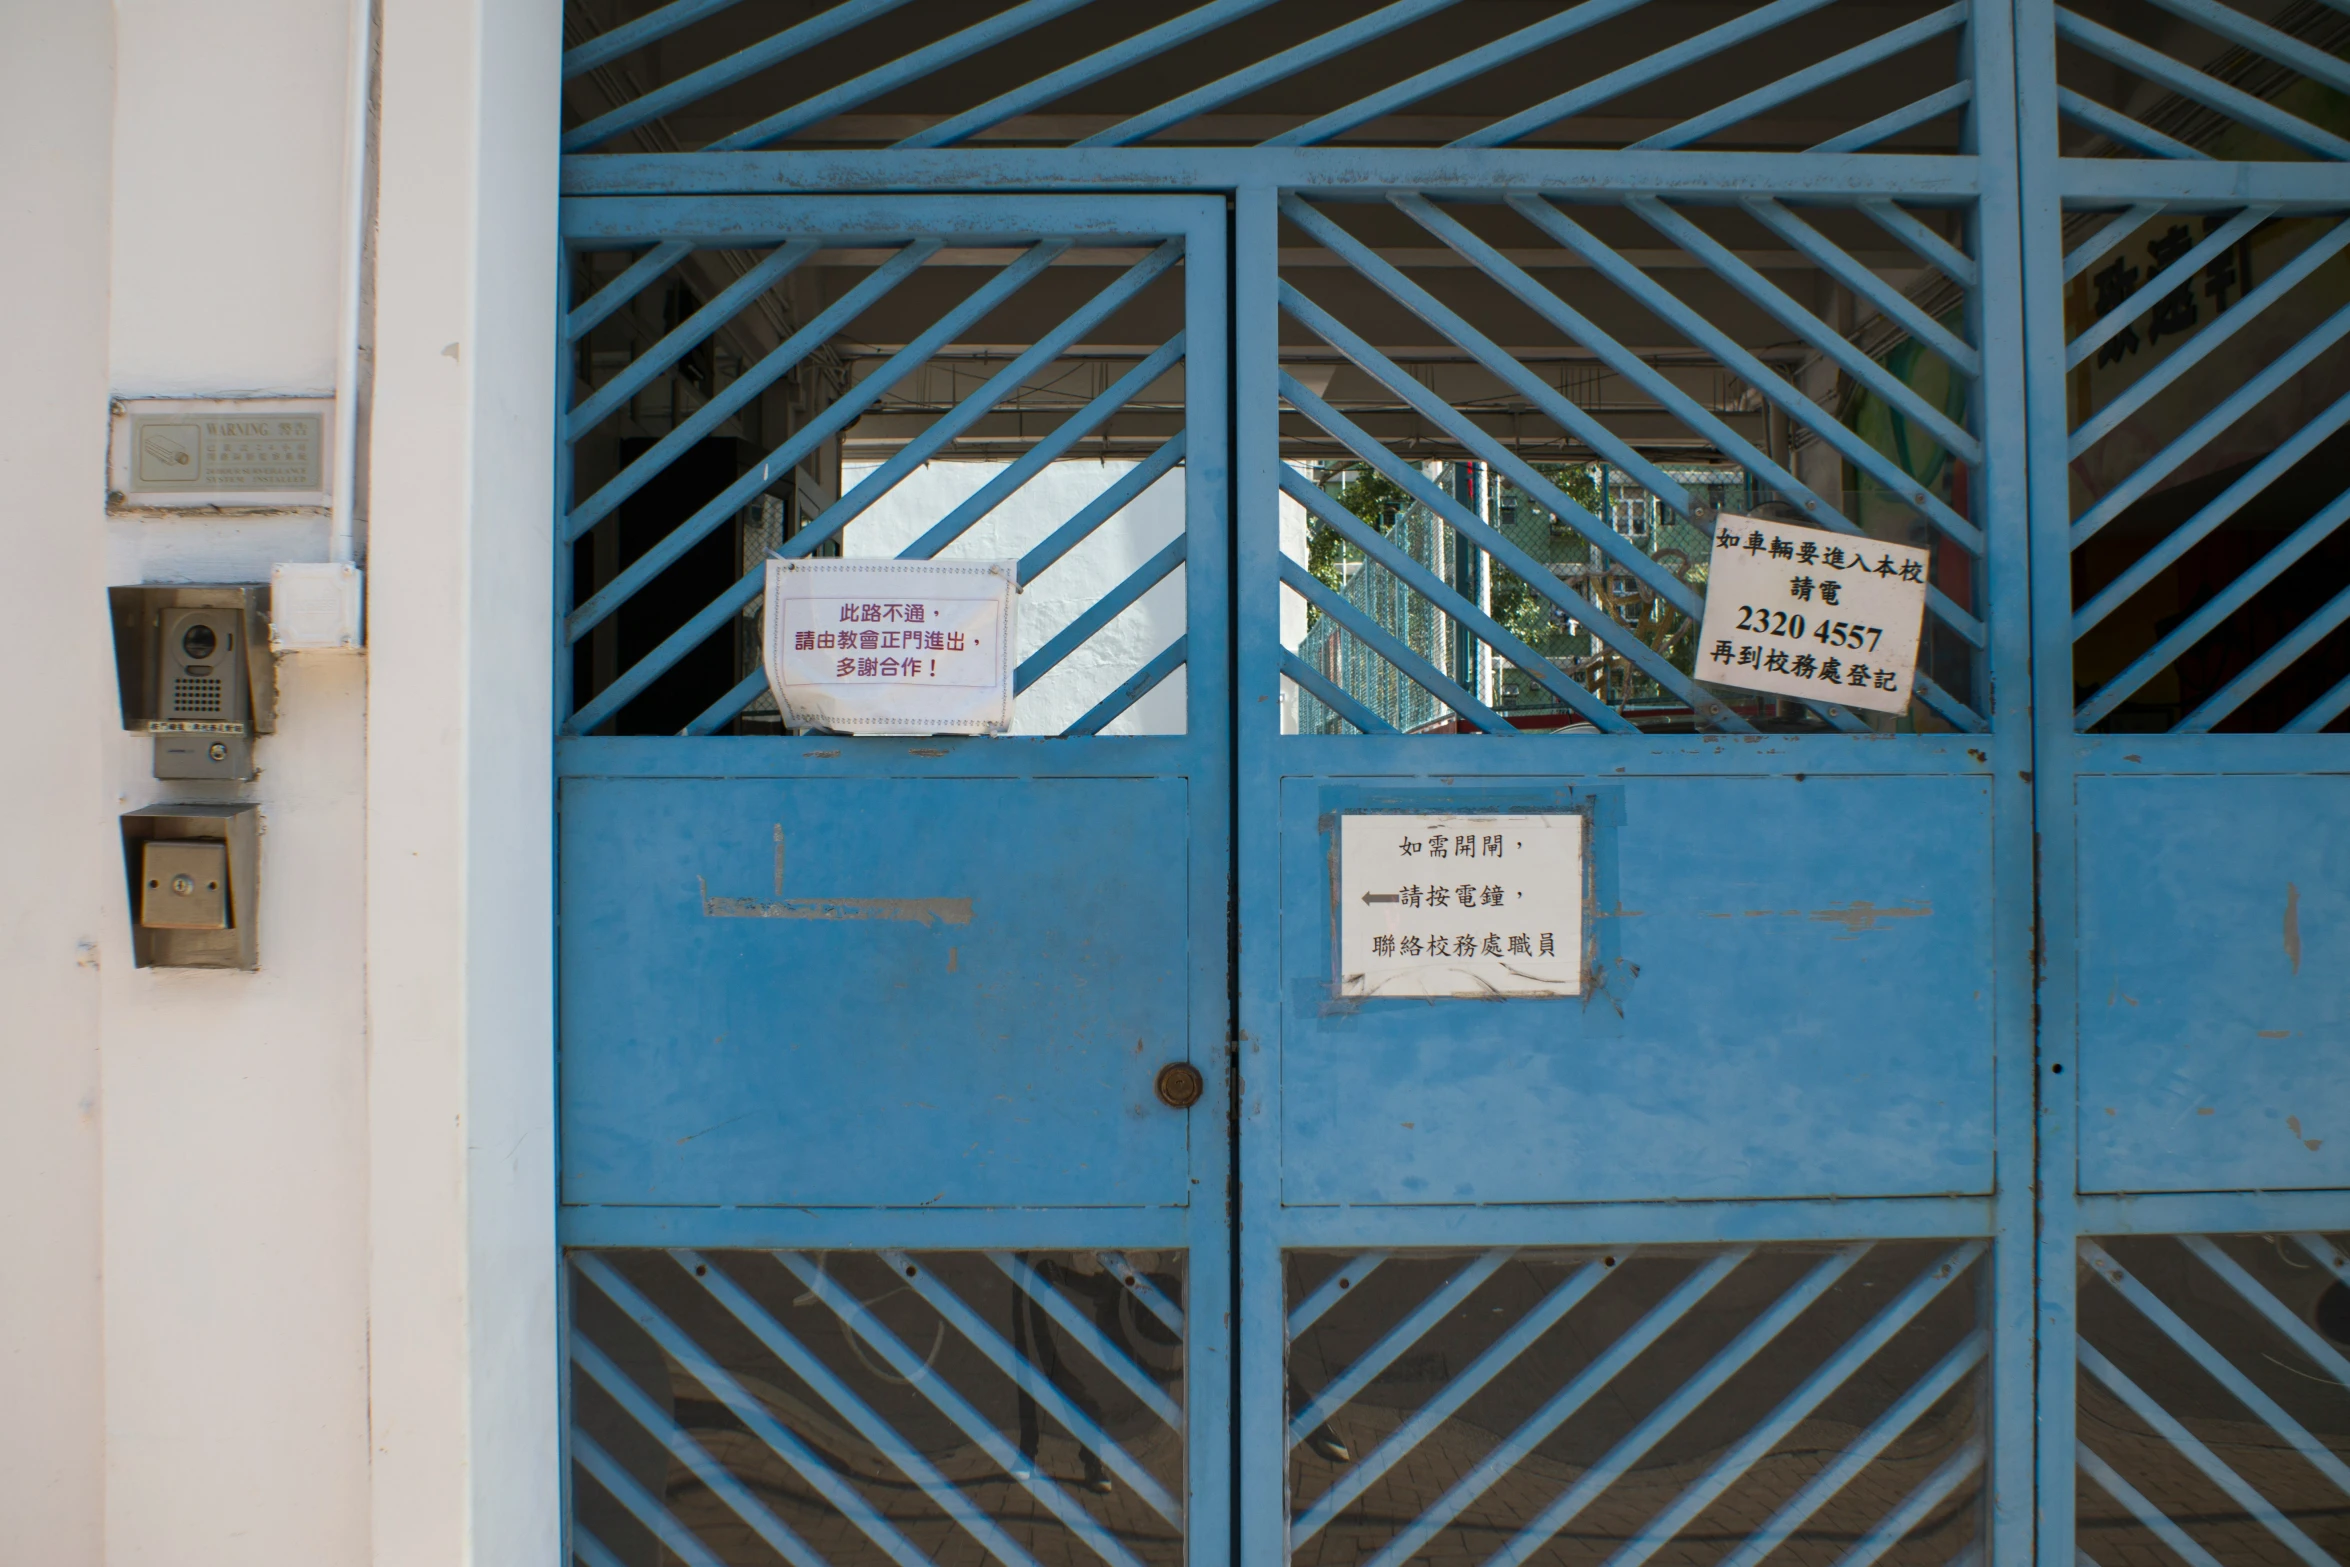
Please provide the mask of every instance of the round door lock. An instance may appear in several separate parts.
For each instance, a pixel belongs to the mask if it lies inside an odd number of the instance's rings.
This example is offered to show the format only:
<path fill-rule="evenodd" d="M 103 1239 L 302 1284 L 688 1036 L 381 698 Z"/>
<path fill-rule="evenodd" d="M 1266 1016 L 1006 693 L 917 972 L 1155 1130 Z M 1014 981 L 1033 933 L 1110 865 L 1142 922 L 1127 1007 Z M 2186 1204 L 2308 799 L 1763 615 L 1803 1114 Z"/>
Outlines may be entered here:
<path fill-rule="evenodd" d="M 1162 1067 L 1156 1075 L 1155 1091 L 1160 1100 L 1171 1108 L 1185 1110 L 1196 1104 L 1203 1096 L 1205 1087 L 1204 1076 L 1197 1067 L 1187 1062 L 1175 1062 Z"/>

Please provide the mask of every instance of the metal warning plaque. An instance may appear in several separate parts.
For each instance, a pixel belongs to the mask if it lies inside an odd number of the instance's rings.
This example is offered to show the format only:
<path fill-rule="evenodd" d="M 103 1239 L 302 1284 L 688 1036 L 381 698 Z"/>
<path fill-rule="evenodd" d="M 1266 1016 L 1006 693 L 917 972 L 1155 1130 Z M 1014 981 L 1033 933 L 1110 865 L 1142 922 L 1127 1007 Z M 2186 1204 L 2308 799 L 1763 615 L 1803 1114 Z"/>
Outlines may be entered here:
<path fill-rule="evenodd" d="M 1339 822 L 1337 901 L 1340 995 L 1353 997 L 1548 997 L 1580 994 L 1583 909 L 1585 816 L 1562 813 L 1482 816 L 1343 815 Z"/>
<path fill-rule="evenodd" d="M 770 686 L 791 727 L 855 734 L 1004 733 L 1012 722 L 1017 562 L 823 559 L 769 560 L 766 580 L 765 665 Z"/>
<path fill-rule="evenodd" d="M 1927 550 L 1854 535 L 1724 513 L 1716 519 L 1696 675 L 1701 681 L 1877 711 L 1902 713 L 1910 703 L 1927 589 Z"/>

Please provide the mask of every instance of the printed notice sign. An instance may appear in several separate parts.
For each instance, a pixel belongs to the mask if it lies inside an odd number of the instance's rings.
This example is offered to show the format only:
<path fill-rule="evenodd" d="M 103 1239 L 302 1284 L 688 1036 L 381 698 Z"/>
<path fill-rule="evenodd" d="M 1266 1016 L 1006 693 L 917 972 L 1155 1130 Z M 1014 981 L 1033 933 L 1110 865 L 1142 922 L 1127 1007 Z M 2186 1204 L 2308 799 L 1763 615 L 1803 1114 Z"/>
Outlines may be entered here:
<path fill-rule="evenodd" d="M 1882 712 L 1904 712 L 1910 702 L 1927 589 L 1927 550 L 1860 536 L 1724 513 L 1716 518 L 1696 675 L 1702 681 Z"/>
<path fill-rule="evenodd" d="M 764 659 L 769 684 L 790 726 L 855 734 L 1005 733 L 1012 720 L 1016 562 L 804 559 L 767 562 Z"/>
<path fill-rule="evenodd" d="M 1340 817 L 1338 899 L 1339 994 L 1352 997 L 1533 997 L 1577 995 L 1581 989 L 1585 816 L 1564 813 L 1459 817 L 1351 814 Z"/>
<path fill-rule="evenodd" d="M 129 487 L 135 492 L 229 492 L 318 491 L 325 487 L 321 464 L 323 415 L 315 413 L 252 413 L 184 415 L 135 415 L 130 422 Z"/>

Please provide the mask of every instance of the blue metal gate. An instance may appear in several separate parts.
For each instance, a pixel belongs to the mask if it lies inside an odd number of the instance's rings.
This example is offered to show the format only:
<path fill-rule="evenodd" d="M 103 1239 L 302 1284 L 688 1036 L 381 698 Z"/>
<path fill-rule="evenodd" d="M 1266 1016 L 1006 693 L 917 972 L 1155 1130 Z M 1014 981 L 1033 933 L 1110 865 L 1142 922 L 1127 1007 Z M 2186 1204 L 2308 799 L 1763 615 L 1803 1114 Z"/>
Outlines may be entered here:
<path fill-rule="evenodd" d="M 2206 0 L 2020 6 L 1239 0 L 1179 6 L 676 3 L 576 9 L 565 147 L 561 1029 L 573 1552 L 581 1562 L 1704 1562 L 2350 1562 L 2350 1080 L 2340 1071 L 2350 837 L 2334 728 L 2350 705 L 2350 504 L 2329 458 L 2350 447 L 2349 21 L 2314 3 L 2256 16 Z M 756 663 L 762 561 L 836 553 L 1020 558 L 1020 735 L 904 740 L 785 733 Z M 1579 817 L 1586 859 L 1580 995 L 1479 1001 L 1350 995 L 1336 963 L 1339 840 L 1349 820 L 1415 833 L 1526 814 Z M 1803 567 L 1774 524 L 1925 551 L 1929 608 L 1908 712 L 1876 716 L 1839 698 L 1873 678 L 1858 655 L 1799 647 L 1802 701 L 1740 689 L 1696 635 L 1717 534 Z M 1472 945 L 1538 938 L 1492 926 L 1474 831 L 1429 878 Z M 1172 1062 L 1202 1069 L 1202 1100 L 1172 1109 L 1153 1089 Z"/>

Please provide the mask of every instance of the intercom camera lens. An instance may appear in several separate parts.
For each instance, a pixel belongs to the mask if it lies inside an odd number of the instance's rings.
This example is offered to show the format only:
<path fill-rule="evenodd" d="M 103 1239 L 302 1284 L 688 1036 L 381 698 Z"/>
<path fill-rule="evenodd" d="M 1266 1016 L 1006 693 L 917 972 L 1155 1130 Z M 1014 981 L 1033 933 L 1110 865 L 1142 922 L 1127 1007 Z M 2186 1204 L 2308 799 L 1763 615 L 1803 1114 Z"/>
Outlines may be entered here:
<path fill-rule="evenodd" d="M 188 658 L 198 661 L 207 658 L 217 649 L 218 641 L 215 632 L 208 626 L 200 623 L 189 627 L 183 635 L 182 642 L 183 651 Z"/>

